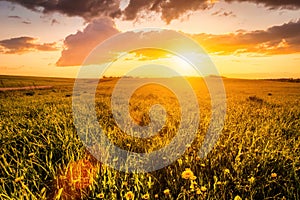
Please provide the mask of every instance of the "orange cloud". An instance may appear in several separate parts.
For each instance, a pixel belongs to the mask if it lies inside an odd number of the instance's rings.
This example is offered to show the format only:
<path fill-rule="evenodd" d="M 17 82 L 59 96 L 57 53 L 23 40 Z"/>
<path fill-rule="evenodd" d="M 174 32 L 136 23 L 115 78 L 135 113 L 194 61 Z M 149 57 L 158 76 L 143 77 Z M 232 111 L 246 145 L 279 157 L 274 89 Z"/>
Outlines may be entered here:
<path fill-rule="evenodd" d="M 225 0 L 225 2 L 248 2 L 252 3 L 261 4 L 269 8 L 274 9 L 278 8 L 295 9 L 299 9 L 300 7 L 300 1 L 298 0 L 264 0 Z"/>
<path fill-rule="evenodd" d="M 196 41 L 208 52 L 214 54 L 223 55 L 242 54 L 246 53 L 254 55 L 290 54 L 300 52 L 300 35 L 298 34 L 300 31 L 300 19 L 296 22 L 291 22 L 278 26 L 271 27 L 266 30 L 248 31 L 238 31 L 234 33 L 220 35 L 206 34 L 205 33 L 188 35 Z M 105 40 L 119 32 L 110 18 L 93 20 L 83 31 L 78 31 L 76 34 L 70 35 L 64 40 L 65 48 L 62 52 L 61 56 L 57 62 L 57 66 L 75 66 L 82 65 L 86 57 L 91 53 L 94 48 Z M 142 31 L 138 32 L 126 32 L 122 37 L 126 39 L 121 42 L 113 40 L 114 52 L 110 52 L 109 48 L 106 53 L 122 53 L 127 50 L 128 45 L 134 43 L 137 47 L 141 46 L 148 47 L 155 45 L 155 41 L 163 41 L 161 46 L 166 47 L 173 46 L 180 49 L 180 51 L 193 52 L 193 49 L 191 49 L 180 42 L 170 38 L 170 32 L 166 30 L 153 34 L 156 30 L 146 32 Z M 134 55 L 127 59 L 148 60 L 168 57 L 169 53 L 161 50 L 145 49 L 140 50 L 138 49 L 128 53 Z M 97 60 L 92 62 L 98 63 L 101 59 L 101 62 L 106 62 L 108 58 L 107 55 L 98 55 Z M 143 38 L 143 40 L 137 39 L 139 38 Z"/>
<path fill-rule="evenodd" d="M 140 60 L 138 61 L 153 60 L 161 58 L 165 58 L 170 56 L 170 53 L 167 52 L 162 50 L 157 49 L 153 49 L 149 48 L 150 49 L 143 49 L 137 50 L 130 52 L 130 53 L 134 55 L 135 59 Z"/>
<path fill-rule="evenodd" d="M 271 27 L 266 30 L 260 30 L 247 32 L 245 31 L 238 31 L 234 33 L 226 34 L 222 35 L 204 34 L 206 33 L 200 34 L 189 35 L 204 47 L 208 52 L 223 55 L 233 54 L 248 53 L 256 53 L 268 55 L 275 54 L 285 54 L 296 53 L 300 52 L 300 19 L 296 22 L 292 22 L 286 23 L 280 26 L 275 26 Z"/>
<path fill-rule="evenodd" d="M 70 35 L 65 38 L 64 43 L 65 48 L 62 52 L 61 56 L 55 65 L 59 66 L 72 66 L 81 65 L 84 60 L 95 47 L 108 38 L 120 32 L 115 28 L 115 24 L 112 20 L 108 18 L 98 19 L 91 22 L 83 31 L 79 31 L 75 34 Z"/>
<path fill-rule="evenodd" d="M 9 54 L 21 54 L 34 51 L 54 51 L 58 50 L 57 44 L 55 42 L 53 43 L 39 43 L 37 42 L 37 38 L 27 37 L 23 36 L 25 37 L 9 38 L 11 39 L 1 40 L 0 43 L 0 53 Z"/>

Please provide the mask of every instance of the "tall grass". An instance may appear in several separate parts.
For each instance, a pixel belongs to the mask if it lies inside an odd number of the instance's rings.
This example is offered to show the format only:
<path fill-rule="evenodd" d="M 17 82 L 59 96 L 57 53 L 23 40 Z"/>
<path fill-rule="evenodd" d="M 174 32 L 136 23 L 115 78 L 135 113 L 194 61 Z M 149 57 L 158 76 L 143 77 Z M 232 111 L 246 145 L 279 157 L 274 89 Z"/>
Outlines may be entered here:
<path fill-rule="evenodd" d="M 8 91 L 0 93 L 0 199 L 126 199 L 134 195 L 134 199 L 239 199 L 300 199 L 300 132 L 300 90 L 299 83 L 285 83 L 262 81 L 253 81 L 224 79 L 227 95 L 227 113 L 224 127 L 221 136 L 211 152 L 204 158 L 199 158 L 197 153 L 209 124 L 211 111 L 209 107 L 209 96 L 202 81 L 196 80 L 191 81 L 200 101 L 201 120 L 196 139 L 181 157 L 174 163 L 164 168 L 151 173 L 133 174 L 117 171 L 100 163 L 89 154 L 78 137 L 73 123 L 72 110 L 72 80 L 57 80 L 52 83 L 54 89 L 44 90 L 36 90 L 33 96 L 27 96 L 24 91 Z M 167 112 L 174 114 L 169 118 L 166 127 L 150 140 L 144 139 L 137 139 L 121 132 L 114 123 L 109 107 L 110 94 L 116 80 L 113 79 L 105 82 L 98 88 L 96 108 L 98 118 L 101 126 L 112 141 L 123 149 L 138 152 L 151 152 L 167 144 L 174 135 L 178 113 L 176 99 L 166 92 L 160 94 L 169 95 L 169 98 L 149 93 L 150 90 L 142 90 L 131 98 L 131 106 L 132 115 L 139 124 L 147 124 L 149 119 L 144 109 L 153 101 L 158 98 L 165 103 Z M 186 179 L 183 173 L 190 170 L 195 177 Z M 40 80 L 34 79 L 26 79 L 26 83 L 33 81 L 38 85 Z M 3 84 L 9 84 L 9 79 Z"/>

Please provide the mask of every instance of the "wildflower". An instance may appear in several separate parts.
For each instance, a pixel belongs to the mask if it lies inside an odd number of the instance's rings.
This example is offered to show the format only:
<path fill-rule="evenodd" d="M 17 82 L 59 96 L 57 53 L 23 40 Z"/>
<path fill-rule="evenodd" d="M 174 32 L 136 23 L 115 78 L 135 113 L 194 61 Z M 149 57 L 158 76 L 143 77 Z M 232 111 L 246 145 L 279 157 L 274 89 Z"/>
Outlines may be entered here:
<path fill-rule="evenodd" d="M 196 194 L 199 195 L 201 194 L 201 190 L 199 188 L 196 190 Z"/>
<path fill-rule="evenodd" d="M 158 196 L 160 195 L 156 194 L 153 196 L 157 199 L 160 197 Z"/>
<path fill-rule="evenodd" d="M 271 176 L 272 178 L 276 178 L 277 176 L 277 174 L 276 173 L 272 173 Z"/>
<path fill-rule="evenodd" d="M 134 199 L 134 193 L 130 191 L 126 193 L 125 196 L 125 197 L 127 200 Z"/>
<path fill-rule="evenodd" d="M 184 172 L 182 174 L 182 178 L 187 179 L 189 179 L 194 176 L 194 175 L 190 168 L 186 168 Z"/>
<path fill-rule="evenodd" d="M 104 194 L 103 193 L 99 193 L 96 197 L 100 199 L 103 199 L 104 198 Z"/>
<path fill-rule="evenodd" d="M 253 184 L 255 182 L 255 178 L 253 177 L 252 177 L 247 180 L 251 183 L 249 184 Z"/>
<path fill-rule="evenodd" d="M 165 195 L 170 195 L 170 190 L 169 189 L 165 189 L 164 192 Z"/>
<path fill-rule="evenodd" d="M 151 197 L 150 196 L 147 192 L 147 194 L 144 194 L 142 197 L 142 199 L 147 200 Z"/>
<path fill-rule="evenodd" d="M 207 190 L 208 189 L 204 186 L 201 186 L 200 190 L 203 192 L 206 192 Z"/>
<path fill-rule="evenodd" d="M 230 174 L 230 170 L 226 168 L 224 171 L 225 174 Z"/>
<path fill-rule="evenodd" d="M 242 200 L 242 198 L 238 195 L 236 196 L 235 196 L 234 200 Z"/>

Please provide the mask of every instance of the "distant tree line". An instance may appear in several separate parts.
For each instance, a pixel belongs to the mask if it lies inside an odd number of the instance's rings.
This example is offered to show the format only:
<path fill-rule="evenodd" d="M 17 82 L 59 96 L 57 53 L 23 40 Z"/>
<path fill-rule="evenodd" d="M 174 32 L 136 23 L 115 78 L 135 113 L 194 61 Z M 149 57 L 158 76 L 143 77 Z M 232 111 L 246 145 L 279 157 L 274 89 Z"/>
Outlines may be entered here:
<path fill-rule="evenodd" d="M 280 78 L 278 79 L 267 79 L 265 80 L 273 81 L 286 82 L 290 82 L 299 83 L 300 82 L 300 78 Z"/>

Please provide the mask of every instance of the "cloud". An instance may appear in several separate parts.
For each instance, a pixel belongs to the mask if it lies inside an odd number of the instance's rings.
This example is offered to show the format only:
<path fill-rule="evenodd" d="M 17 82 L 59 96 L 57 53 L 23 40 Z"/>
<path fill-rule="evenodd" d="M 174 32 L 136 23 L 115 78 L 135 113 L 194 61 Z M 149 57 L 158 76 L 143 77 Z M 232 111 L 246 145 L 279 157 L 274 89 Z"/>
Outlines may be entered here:
<path fill-rule="evenodd" d="M 133 56 L 126 59 L 128 60 L 132 59 L 141 61 L 152 60 L 164 58 L 167 58 L 173 55 L 168 52 L 158 49 L 144 48 L 146 49 L 141 49 L 135 50 L 129 53 Z"/>
<path fill-rule="evenodd" d="M 101 17 L 112 17 L 110 18 L 122 17 L 128 20 L 135 20 L 143 15 L 148 12 L 156 12 L 164 20 L 168 23 L 172 20 L 181 17 L 189 12 L 194 11 L 201 9 L 205 9 L 211 6 L 213 1 L 203 0 L 192 1 L 178 0 L 130 0 L 128 5 L 123 12 L 120 8 L 122 5 L 120 3 L 121 0 L 29 0 L 5 0 L 10 2 L 19 4 L 25 7 L 34 11 L 40 11 L 44 13 L 60 12 L 69 16 L 80 16 L 89 21 Z"/>
<path fill-rule="evenodd" d="M 54 51 L 58 50 L 56 43 L 39 43 L 37 42 L 37 38 L 27 37 L 16 37 L 18 38 L 14 38 L 3 40 L 0 41 L 0 53 L 9 54 L 21 54 L 33 51 Z"/>
<path fill-rule="evenodd" d="M 102 64 L 110 62 L 127 53 L 132 54 L 128 57 L 138 61 L 149 60 L 169 57 L 172 53 L 167 50 L 172 49 L 172 51 L 183 53 L 198 51 L 195 44 L 188 43 L 189 39 L 185 37 L 178 37 L 181 35 L 175 31 L 156 29 L 144 29 L 137 31 L 128 31 L 110 39 L 107 42 L 102 44 L 99 48 L 95 48 L 105 40 L 120 32 L 114 27 L 114 23 L 109 19 L 100 19 L 94 21 L 90 24 L 82 31 L 78 31 L 76 34 L 68 36 L 65 40 L 65 49 L 56 64 L 58 66 L 70 66 Z"/>
<path fill-rule="evenodd" d="M 192 1 L 176 0 L 130 0 L 129 4 L 122 13 L 125 19 L 130 20 L 134 20 L 139 17 L 143 17 L 143 14 L 147 12 L 155 12 L 160 14 L 162 19 L 167 23 L 169 23 L 174 19 L 176 19 L 190 13 L 190 12 L 198 10 L 203 10 L 212 7 L 213 4 L 209 1 L 205 0 Z"/>
<path fill-rule="evenodd" d="M 29 9 L 46 13 L 59 12 L 71 16 L 82 16 L 86 21 L 91 21 L 96 18 L 102 17 L 121 18 L 128 20 L 135 20 L 149 16 L 150 13 L 154 13 L 167 23 L 170 23 L 172 20 L 184 17 L 195 11 L 209 9 L 219 1 L 213 0 L 196 0 L 192 1 L 180 0 L 128 0 L 129 2 L 127 6 L 122 5 L 121 0 L 30 0 L 5 0 L 7 1 L 19 4 Z M 224 0 L 227 2 L 247 2 L 261 4 L 271 9 L 285 8 L 288 9 L 300 9 L 300 0 Z M 233 12 L 223 12 L 221 16 L 233 16 Z M 122 10 L 119 8 L 122 7 Z"/>
<path fill-rule="evenodd" d="M 52 19 L 51 22 L 51 26 L 53 26 L 55 24 L 60 24 L 58 20 L 54 19 Z"/>
<path fill-rule="evenodd" d="M 243 30 L 239 30 L 233 33 L 217 35 L 201 33 L 202 34 L 186 34 L 200 44 L 208 52 L 212 54 L 223 55 L 234 55 L 245 54 L 259 56 L 278 54 L 283 54 L 300 53 L 300 23 L 300 19 L 297 21 L 293 21 L 277 26 L 273 26 L 265 30 L 247 31 Z M 82 65 L 85 59 L 95 47 L 108 38 L 119 33 L 111 19 L 108 18 L 93 20 L 83 31 L 79 31 L 75 34 L 70 35 L 66 37 L 64 42 L 65 48 L 56 64 L 58 66 L 71 66 Z M 118 55 L 126 51 L 133 46 L 137 48 L 154 48 L 157 44 L 160 48 L 167 47 L 179 48 L 177 52 L 193 51 L 190 47 L 186 47 L 184 41 L 177 41 L 178 37 L 172 34 L 174 33 L 166 30 L 162 31 L 151 29 L 135 32 L 129 31 L 116 38 L 107 45 L 100 48 L 102 53 L 96 54 L 95 58 L 90 59 L 90 64 L 109 61 L 111 53 Z M 151 55 L 154 51 L 142 51 L 136 50 L 133 54 L 136 58 L 141 60 L 146 59 L 153 59 L 168 56 L 161 52 Z M 108 47 L 113 47 L 113 50 Z"/>
<path fill-rule="evenodd" d="M 31 22 L 27 21 L 22 21 L 23 24 L 31 24 Z"/>
<path fill-rule="evenodd" d="M 298 0 L 225 0 L 225 2 L 247 2 L 259 4 L 262 4 L 267 7 L 273 9 L 283 8 L 288 9 L 299 9 L 300 7 L 300 1 Z"/>
<path fill-rule="evenodd" d="M 224 11 L 224 9 L 219 9 L 219 10 L 211 14 L 212 16 L 227 17 L 236 17 L 236 16 L 232 11 L 226 12 L 228 11 Z"/>
<path fill-rule="evenodd" d="M 65 48 L 62 52 L 61 56 L 55 65 L 59 66 L 72 66 L 81 65 L 84 60 L 92 50 L 94 48 L 103 41 L 108 38 L 120 32 L 115 28 L 115 24 L 111 19 L 107 18 L 98 19 L 94 20 L 90 23 L 87 26 L 83 31 L 79 31 L 75 34 L 70 35 L 65 38 L 64 43 Z"/>
<path fill-rule="evenodd" d="M 238 31 L 234 33 L 220 35 L 206 34 L 199 34 L 189 35 L 193 38 L 204 47 L 207 51 L 211 53 L 215 53 L 224 55 L 229 54 L 252 53 L 267 54 L 265 55 L 274 54 L 279 54 L 300 53 L 300 18 L 298 21 L 290 22 L 279 26 L 275 26 L 271 27 L 266 30 L 259 30 L 247 32 L 248 31 Z"/>
<path fill-rule="evenodd" d="M 8 16 L 8 18 L 15 19 L 21 19 L 21 17 L 19 16 L 13 15 L 15 16 Z"/>
<path fill-rule="evenodd" d="M 20 16 L 16 15 L 11 15 L 13 16 L 8 16 L 9 20 L 10 19 L 20 20 L 21 23 L 26 24 L 31 24 L 31 22 L 27 20 L 28 21 L 24 20 L 22 22 L 22 18 Z"/>
<path fill-rule="evenodd" d="M 69 16 L 80 16 L 86 19 L 86 20 L 90 20 L 96 17 L 103 16 L 108 16 L 115 17 L 120 14 L 119 4 L 119 0 L 29 0 L 5 0 L 10 2 L 19 4 L 25 7 L 34 11 L 40 11 L 44 13 L 61 12 L 59 13 L 65 14 Z"/>

